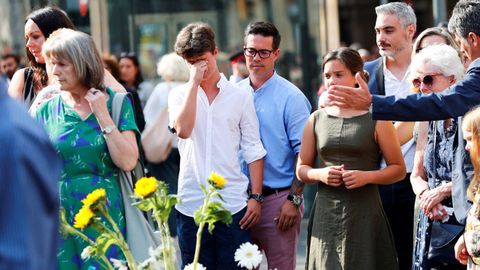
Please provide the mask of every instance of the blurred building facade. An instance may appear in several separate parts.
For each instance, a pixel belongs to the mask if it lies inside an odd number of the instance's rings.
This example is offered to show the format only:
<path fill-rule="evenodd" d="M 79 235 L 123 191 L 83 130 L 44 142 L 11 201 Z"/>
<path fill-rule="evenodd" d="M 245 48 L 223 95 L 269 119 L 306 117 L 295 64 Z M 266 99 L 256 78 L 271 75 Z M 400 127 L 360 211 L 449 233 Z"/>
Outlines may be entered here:
<path fill-rule="evenodd" d="M 0 51 L 25 55 L 23 29 L 25 16 L 32 10 L 47 5 L 56 5 L 67 11 L 79 30 L 92 34 L 100 50 L 118 55 L 122 52 L 137 52 L 146 78 L 155 79 L 156 73 L 155 65 L 159 57 L 173 50 L 173 46 L 177 32 L 184 26 L 191 22 L 200 21 L 209 23 L 216 31 L 219 50 L 220 68 L 225 73 L 229 73 L 228 56 L 242 48 L 243 42 L 243 30 L 250 21 L 267 20 L 275 23 L 282 35 L 281 50 L 281 57 L 276 68 L 281 75 L 289 79 L 302 89 L 309 99 L 313 102 L 321 80 L 320 71 L 321 56 L 326 52 L 337 47 L 354 43 L 369 50 L 375 47 L 375 34 L 373 29 L 376 16 L 374 10 L 375 6 L 388 2 L 384 0 L 19 0 L 18 0 L 0 0 Z M 417 14 L 419 31 L 446 20 L 456 0 L 408 0 Z"/>

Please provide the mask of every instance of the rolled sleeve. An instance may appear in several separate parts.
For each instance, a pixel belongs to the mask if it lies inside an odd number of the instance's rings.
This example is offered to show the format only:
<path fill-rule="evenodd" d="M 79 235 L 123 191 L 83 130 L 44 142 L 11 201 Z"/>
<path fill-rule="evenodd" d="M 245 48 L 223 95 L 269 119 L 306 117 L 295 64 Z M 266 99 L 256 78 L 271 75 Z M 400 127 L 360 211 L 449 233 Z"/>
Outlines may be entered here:
<path fill-rule="evenodd" d="M 169 123 L 169 127 L 173 127 L 176 119 L 177 118 L 179 113 L 180 113 L 181 108 L 184 97 L 184 90 L 182 87 L 178 87 L 169 92 L 168 101 Z"/>
<path fill-rule="evenodd" d="M 249 164 L 264 157 L 267 153 L 260 139 L 259 124 L 258 119 L 256 114 L 252 96 L 248 94 L 245 99 L 244 108 L 240 123 L 241 133 L 241 138 L 240 143 L 242 151 L 243 157 L 246 163 Z"/>

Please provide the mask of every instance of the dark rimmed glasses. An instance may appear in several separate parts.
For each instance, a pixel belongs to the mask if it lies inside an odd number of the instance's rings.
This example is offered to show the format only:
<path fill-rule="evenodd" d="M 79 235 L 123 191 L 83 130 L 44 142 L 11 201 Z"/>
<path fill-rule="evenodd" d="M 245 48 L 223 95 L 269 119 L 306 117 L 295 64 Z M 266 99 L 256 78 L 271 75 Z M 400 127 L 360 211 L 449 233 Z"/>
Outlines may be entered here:
<path fill-rule="evenodd" d="M 244 55 L 248 57 L 254 57 L 258 54 L 260 58 L 264 59 L 269 58 L 272 52 L 274 52 L 274 50 L 270 50 L 266 49 L 257 50 L 253 48 L 244 48 Z"/>
<path fill-rule="evenodd" d="M 434 78 L 439 75 L 443 75 L 441 73 L 437 73 L 435 74 L 428 74 L 426 75 L 422 78 L 416 78 L 412 80 L 412 83 L 415 88 L 420 89 L 421 84 L 422 82 L 425 86 L 430 87 L 433 85 L 435 79 Z"/>

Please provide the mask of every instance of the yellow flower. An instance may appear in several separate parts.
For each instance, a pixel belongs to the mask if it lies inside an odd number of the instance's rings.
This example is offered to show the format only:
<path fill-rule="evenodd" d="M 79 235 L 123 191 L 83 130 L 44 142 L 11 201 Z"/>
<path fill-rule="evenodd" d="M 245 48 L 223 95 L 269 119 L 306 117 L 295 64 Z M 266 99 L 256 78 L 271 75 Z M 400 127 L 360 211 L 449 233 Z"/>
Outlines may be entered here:
<path fill-rule="evenodd" d="M 208 179 L 208 181 L 214 188 L 219 189 L 223 189 L 225 185 L 227 182 L 221 175 L 217 173 L 212 171 Z"/>
<path fill-rule="evenodd" d="M 152 194 L 157 191 L 158 185 L 157 180 L 153 177 L 143 177 L 137 181 L 135 185 L 134 192 L 137 195 L 144 198 Z"/>
<path fill-rule="evenodd" d="M 86 227 L 87 227 L 90 222 L 90 221 L 94 216 L 94 214 L 92 210 L 88 207 L 84 205 L 75 216 L 74 221 L 74 227 L 82 230 Z"/>
<path fill-rule="evenodd" d="M 106 195 L 106 193 L 105 189 L 97 189 L 88 194 L 86 198 L 82 200 L 82 203 L 85 205 L 83 206 L 89 207 L 94 204 L 100 200 L 105 199 Z"/>

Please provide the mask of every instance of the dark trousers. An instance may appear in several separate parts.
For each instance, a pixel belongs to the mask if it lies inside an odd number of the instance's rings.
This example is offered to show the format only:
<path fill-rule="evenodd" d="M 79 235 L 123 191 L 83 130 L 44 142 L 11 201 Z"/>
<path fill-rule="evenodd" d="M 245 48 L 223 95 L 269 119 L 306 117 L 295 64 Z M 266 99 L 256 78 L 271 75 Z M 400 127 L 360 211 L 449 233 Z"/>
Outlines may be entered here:
<path fill-rule="evenodd" d="M 167 159 L 163 162 L 158 164 L 148 163 L 146 166 L 148 170 L 150 176 L 153 176 L 159 180 L 165 182 L 168 186 L 169 190 L 169 194 L 177 194 L 178 180 L 179 171 L 180 157 L 179 152 L 177 148 L 173 148 Z M 176 230 L 176 224 L 175 211 L 171 211 L 168 221 L 171 236 L 174 237 L 177 235 Z"/>
<path fill-rule="evenodd" d="M 408 173 L 404 179 L 392 185 L 379 185 L 379 189 L 383 206 L 393 233 L 399 264 L 400 270 L 410 270 L 412 267 L 413 239 L 413 227 L 415 196 L 410 183 L 410 173 Z"/>
<path fill-rule="evenodd" d="M 246 211 L 246 206 L 244 209 L 232 216 L 232 223 L 229 225 L 219 222 L 215 223 L 215 228 L 211 235 L 208 231 L 207 225 L 203 228 L 199 261 L 207 270 L 231 270 L 240 269 L 234 259 L 234 255 L 236 250 L 242 243 L 251 242 L 250 231 L 240 229 L 239 223 Z M 176 210 L 177 224 L 177 229 L 178 237 L 182 260 L 182 264 L 181 269 L 184 269 L 186 265 L 192 263 L 194 259 L 196 240 L 196 235 L 198 227 L 195 223 L 193 218 L 184 215 Z"/>

